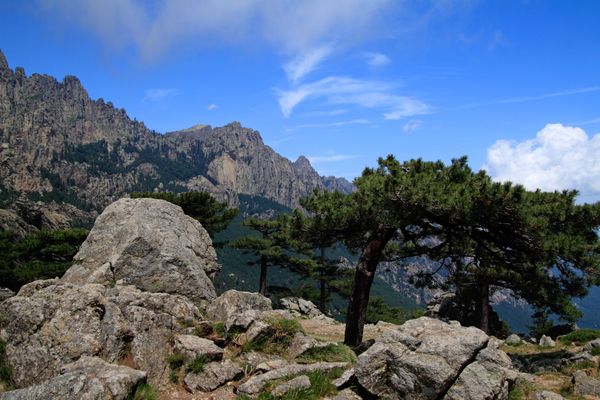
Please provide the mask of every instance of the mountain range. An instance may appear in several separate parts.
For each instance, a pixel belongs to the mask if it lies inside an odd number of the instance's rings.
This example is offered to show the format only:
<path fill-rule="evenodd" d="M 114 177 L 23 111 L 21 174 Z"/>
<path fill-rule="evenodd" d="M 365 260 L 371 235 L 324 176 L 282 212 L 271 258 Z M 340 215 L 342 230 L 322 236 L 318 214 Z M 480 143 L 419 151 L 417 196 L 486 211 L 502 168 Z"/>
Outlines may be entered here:
<path fill-rule="evenodd" d="M 100 211 L 108 204 L 130 192 L 160 190 L 179 191 L 200 190 L 209 192 L 233 206 L 239 202 L 239 194 L 259 196 L 289 207 L 298 206 L 299 199 L 317 189 L 337 189 L 347 192 L 352 191 L 352 184 L 343 178 L 322 177 L 313 169 L 308 159 L 302 156 L 293 162 L 280 155 L 264 143 L 259 133 L 236 122 L 217 128 L 201 125 L 178 131 L 161 134 L 146 127 L 143 123 L 129 117 L 125 111 L 102 99 L 92 100 L 78 79 L 67 75 L 61 82 L 50 76 L 36 73 L 28 76 L 22 67 L 10 68 L 4 54 L 0 51 L 0 198 L 6 202 L 19 197 L 35 201 L 67 203 L 88 211 Z"/>

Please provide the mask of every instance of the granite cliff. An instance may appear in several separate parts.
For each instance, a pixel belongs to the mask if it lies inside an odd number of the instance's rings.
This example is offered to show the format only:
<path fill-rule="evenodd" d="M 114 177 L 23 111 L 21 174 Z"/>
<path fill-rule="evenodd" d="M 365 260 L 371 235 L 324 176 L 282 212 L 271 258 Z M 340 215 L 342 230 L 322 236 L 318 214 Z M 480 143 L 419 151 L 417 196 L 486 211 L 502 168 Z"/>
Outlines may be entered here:
<path fill-rule="evenodd" d="M 20 196 L 35 201 L 71 203 L 81 209 L 99 210 L 130 191 L 167 190 L 177 191 L 207 190 L 232 204 L 238 204 L 238 194 L 260 196 L 289 207 L 297 206 L 300 197 L 311 193 L 313 189 L 328 189 L 352 190 L 351 184 L 343 179 L 331 177 L 320 177 L 304 156 L 293 163 L 265 145 L 259 133 L 236 122 L 217 128 L 201 125 L 163 135 L 146 127 L 143 123 L 129 117 L 125 111 L 102 99 L 92 100 L 78 79 L 67 75 L 61 82 L 48 75 L 37 74 L 27 75 L 22 67 L 11 69 L 0 51 L 0 199 L 7 203 Z"/>

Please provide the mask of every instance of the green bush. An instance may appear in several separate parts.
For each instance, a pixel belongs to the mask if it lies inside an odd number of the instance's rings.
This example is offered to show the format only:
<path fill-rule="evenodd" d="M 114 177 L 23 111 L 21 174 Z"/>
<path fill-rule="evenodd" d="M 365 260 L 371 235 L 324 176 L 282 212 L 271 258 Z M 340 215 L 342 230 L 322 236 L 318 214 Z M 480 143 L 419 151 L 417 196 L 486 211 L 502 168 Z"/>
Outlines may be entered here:
<path fill-rule="evenodd" d="M 600 356 L 600 347 L 594 347 L 591 351 L 592 356 Z"/>
<path fill-rule="evenodd" d="M 600 330 L 590 329 L 581 329 L 572 332 L 559 338 L 559 341 L 565 344 L 576 343 L 574 344 L 580 345 L 584 344 L 592 340 L 600 338 Z"/>
<path fill-rule="evenodd" d="M 178 374 L 175 370 L 171 370 L 169 373 L 169 380 L 170 382 L 175 384 L 178 383 L 179 379 Z"/>

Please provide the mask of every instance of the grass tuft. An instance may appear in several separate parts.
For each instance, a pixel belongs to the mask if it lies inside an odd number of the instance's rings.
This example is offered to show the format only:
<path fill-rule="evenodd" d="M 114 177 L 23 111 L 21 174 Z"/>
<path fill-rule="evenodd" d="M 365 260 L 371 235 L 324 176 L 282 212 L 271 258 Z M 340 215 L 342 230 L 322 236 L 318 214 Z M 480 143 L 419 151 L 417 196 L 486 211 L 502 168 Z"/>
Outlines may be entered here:
<path fill-rule="evenodd" d="M 156 390 L 148 383 L 145 382 L 140 384 L 136 387 L 136 391 L 128 396 L 128 400 L 157 400 L 158 396 Z"/>
<path fill-rule="evenodd" d="M 2 340 L 0 340 L 0 381 L 6 384 L 10 387 L 12 382 L 11 374 L 12 376 L 12 370 L 6 359 L 6 343 Z"/>
<path fill-rule="evenodd" d="M 351 348 L 343 344 L 330 344 L 326 346 L 318 348 L 312 348 L 303 353 L 297 360 L 301 362 L 318 362 L 322 361 L 333 362 L 341 362 L 356 363 L 356 355 Z"/>
<path fill-rule="evenodd" d="M 197 374 L 201 373 L 204 369 L 205 365 L 207 361 L 205 356 L 198 356 L 186 366 L 186 370 Z"/>
<path fill-rule="evenodd" d="M 176 353 L 169 356 L 168 361 L 169 365 L 172 370 L 176 370 L 180 368 L 184 363 L 184 359 L 182 355 L 177 353 Z"/>
<path fill-rule="evenodd" d="M 270 317 L 264 320 L 273 327 L 274 333 L 265 337 L 261 337 L 244 345 L 242 350 L 245 352 L 250 351 L 259 351 L 270 354 L 283 354 L 292 342 L 295 335 L 300 332 L 304 332 L 300 324 L 295 320 L 276 317 Z"/>
<path fill-rule="evenodd" d="M 600 330 L 592 329 L 581 329 L 572 332 L 566 335 L 559 337 L 559 341 L 566 344 L 574 343 L 578 345 L 582 345 L 592 340 L 600 338 Z"/>

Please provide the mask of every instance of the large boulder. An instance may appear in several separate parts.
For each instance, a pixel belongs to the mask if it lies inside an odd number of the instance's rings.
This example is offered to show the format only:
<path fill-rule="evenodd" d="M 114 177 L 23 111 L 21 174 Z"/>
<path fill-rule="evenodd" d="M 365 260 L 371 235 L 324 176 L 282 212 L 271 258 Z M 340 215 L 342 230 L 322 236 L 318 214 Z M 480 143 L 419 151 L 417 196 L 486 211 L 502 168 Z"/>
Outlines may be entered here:
<path fill-rule="evenodd" d="M 181 208 L 166 201 L 154 199 L 143 198 L 141 199 L 122 199 L 110 204 L 97 219 L 87 238 L 74 258 L 75 263 L 63 276 L 62 281 L 75 284 L 98 283 L 106 285 L 133 285 L 144 291 L 181 294 L 195 301 L 215 299 L 216 295 L 212 280 L 219 268 L 216 253 L 208 234 L 198 221 L 184 214 Z"/>
<path fill-rule="evenodd" d="M 124 366 L 112 365 L 96 357 L 81 357 L 78 361 L 64 366 L 62 370 L 62 374 L 42 383 L 23 389 L 0 393 L 0 400 L 44 400 L 48 399 L 59 400 L 86 399 L 109 400 L 125 400 L 132 394 L 136 386 L 145 380 L 146 373 Z"/>
<path fill-rule="evenodd" d="M 487 400 L 507 398 L 509 387 L 517 377 L 517 373 L 511 369 L 511 361 L 483 331 L 472 327 L 463 327 L 456 322 L 447 323 L 436 319 L 421 317 L 384 332 L 380 338 L 366 351 L 359 356 L 355 369 L 355 374 L 361 386 L 374 395 L 392 399 L 461 399 L 465 398 Z"/>
<path fill-rule="evenodd" d="M 272 309 L 271 300 L 268 298 L 257 293 L 246 292 L 234 290 L 230 290 L 225 292 L 209 304 L 206 310 L 207 317 L 214 321 L 224 321 L 231 320 L 241 315 L 245 312 L 249 311 L 258 313 L 251 318 L 255 320 L 260 312 L 268 311 Z M 233 326 L 233 323 L 228 324 Z"/>
<path fill-rule="evenodd" d="M 12 379 L 18 388 L 40 383 L 58 375 L 62 366 L 85 356 L 97 356 L 109 362 L 126 361 L 137 368 L 145 371 L 152 382 L 164 382 L 167 359 L 172 352 L 171 343 L 173 335 L 181 329 L 181 321 L 196 321 L 201 317 L 198 309 L 187 297 L 162 293 L 143 292 L 132 286 L 119 286 L 112 288 L 97 284 L 75 285 L 54 280 L 35 281 L 23 287 L 16 296 L 0 303 L 0 313 L 3 317 L 2 337 L 6 339 L 6 358 L 12 369 Z"/>

